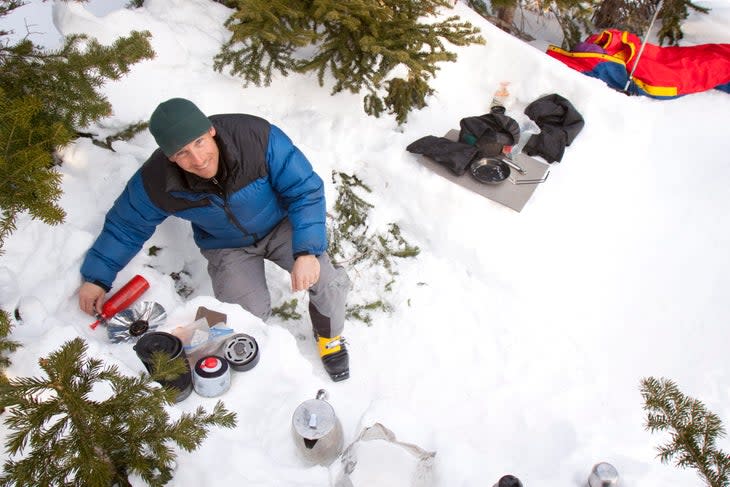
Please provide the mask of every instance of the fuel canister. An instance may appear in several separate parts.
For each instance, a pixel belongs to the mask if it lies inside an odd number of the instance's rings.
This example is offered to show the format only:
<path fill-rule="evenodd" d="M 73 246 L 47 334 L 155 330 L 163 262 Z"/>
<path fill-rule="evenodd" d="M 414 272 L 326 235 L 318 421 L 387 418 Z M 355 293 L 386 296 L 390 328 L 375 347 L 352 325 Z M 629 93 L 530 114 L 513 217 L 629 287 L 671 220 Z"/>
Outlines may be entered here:
<path fill-rule="evenodd" d="M 216 397 L 221 395 L 229 389 L 231 384 L 231 374 L 228 362 L 222 357 L 215 355 L 209 355 L 199 359 L 196 363 L 193 373 L 193 385 L 195 392 L 204 397 Z"/>

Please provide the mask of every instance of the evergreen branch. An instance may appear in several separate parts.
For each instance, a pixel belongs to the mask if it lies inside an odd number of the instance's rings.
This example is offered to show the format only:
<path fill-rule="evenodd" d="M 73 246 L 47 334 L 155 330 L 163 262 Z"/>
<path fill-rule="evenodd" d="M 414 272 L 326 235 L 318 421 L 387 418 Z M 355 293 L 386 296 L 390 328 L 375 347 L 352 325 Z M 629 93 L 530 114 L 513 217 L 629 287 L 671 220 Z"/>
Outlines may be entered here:
<path fill-rule="evenodd" d="M 281 306 L 275 307 L 272 308 L 272 315 L 278 316 L 285 320 L 298 320 L 302 318 L 302 315 L 295 310 L 298 304 L 298 300 L 294 298 L 289 301 L 284 302 Z"/>
<path fill-rule="evenodd" d="M 421 251 L 418 247 L 410 245 L 405 239 L 396 223 L 389 223 L 386 232 L 375 232 L 368 228 L 367 221 L 369 211 L 375 207 L 361 196 L 362 191 L 370 194 L 371 190 L 358 176 L 332 171 L 332 181 L 337 187 L 337 196 L 332 214 L 327 214 L 330 221 L 328 227 L 329 255 L 335 265 L 347 264 L 348 267 L 372 275 L 377 281 L 384 284 L 376 289 L 377 298 L 363 303 L 349 303 L 346 312 L 347 318 L 360 320 L 367 324 L 372 323 L 372 312 L 392 312 L 393 306 L 381 295 L 391 291 L 397 271 L 394 258 L 415 257 Z M 375 288 L 368 282 L 370 293 Z M 357 278 L 355 285 L 365 280 Z"/>
<path fill-rule="evenodd" d="M 0 387 L 5 383 L 3 370 L 10 365 L 10 360 L 6 354 L 14 352 L 21 346 L 19 343 L 9 339 L 8 337 L 10 333 L 11 329 L 10 317 L 6 311 L 0 308 Z M 6 225 L 5 217 L 0 219 L 0 242 L 4 233 L 4 229 Z M 2 411 L 1 398 L 0 400 L 0 412 Z"/>
<path fill-rule="evenodd" d="M 645 427 L 651 432 L 668 430 L 671 439 L 658 447 L 658 456 L 664 464 L 674 460 L 675 465 L 682 468 L 691 467 L 698 471 L 701 478 L 711 487 L 726 487 L 730 482 L 727 472 L 730 467 L 730 459 L 727 454 L 716 448 L 715 443 L 717 438 L 724 437 L 725 431 L 718 416 L 708 411 L 702 402 L 684 395 L 672 381 L 667 379 L 658 380 L 649 376 L 641 381 L 641 392 L 645 403 L 644 408 L 647 412 Z"/>

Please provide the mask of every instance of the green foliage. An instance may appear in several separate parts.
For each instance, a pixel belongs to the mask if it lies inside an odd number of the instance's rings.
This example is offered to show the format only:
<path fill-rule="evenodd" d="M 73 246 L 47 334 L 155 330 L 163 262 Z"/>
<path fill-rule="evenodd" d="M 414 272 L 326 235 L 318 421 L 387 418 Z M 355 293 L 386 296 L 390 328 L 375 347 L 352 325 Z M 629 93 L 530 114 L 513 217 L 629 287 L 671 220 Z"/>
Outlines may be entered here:
<path fill-rule="evenodd" d="M 338 195 L 333 208 L 333 214 L 327 214 L 330 221 L 327 230 L 329 246 L 328 253 L 334 265 L 345 266 L 351 276 L 359 276 L 352 280 L 355 292 L 351 293 L 346 306 L 346 318 L 361 321 L 368 325 L 372 324 L 372 314 L 376 312 L 393 312 L 393 306 L 385 297 L 386 293 L 391 292 L 397 275 L 396 259 L 415 257 L 420 253 L 420 249 L 408 243 L 397 224 L 389 223 L 385 231 L 372 231 L 367 224 L 369 212 L 374 206 L 362 197 L 362 193 L 370 193 L 371 189 L 357 176 L 333 171 L 332 179 L 337 188 Z M 300 319 L 301 315 L 296 310 L 299 300 L 294 299 L 272 309 L 272 313 L 286 319 Z M 361 297 L 362 302 L 352 302 L 355 297 Z"/>
<path fill-rule="evenodd" d="M 629 31 L 643 37 L 646 33 L 652 16 L 658 4 L 658 0 L 491 0 L 492 9 L 508 7 L 516 7 L 542 15 L 548 13 L 554 16 L 560 26 L 564 36 L 562 48 L 570 48 L 590 34 L 605 28 L 611 28 Z M 662 23 L 657 34 L 660 44 L 676 45 L 683 36 L 681 23 L 688 18 L 689 9 L 708 14 L 709 9 L 698 5 L 690 0 L 665 0 L 658 18 Z M 491 22 L 504 27 L 489 9 L 485 0 L 466 0 L 467 5 Z M 521 37 L 526 37 L 513 24 L 510 31 Z"/>
<path fill-rule="evenodd" d="M 5 90 L 0 86 L 0 251 L 5 238 L 15 230 L 17 214 L 27 210 L 32 217 L 49 224 L 57 224 L 63 220 L 65 213 L 56 203 L 61 195 L 60 184 L 61 176 L 53 167 L 52 151 L 56 146 L 66 144 L 72 139 L 69 130 L 60 122 L 46 124 L 40 122 L 44 109 L 41 100 L 34 96 L 26 95 L 16 98 L 6 96 Z"/>
<path fill-rule="evenodd" d="M 592 20 L 597 28 L 613 28 L 632 32 L 642 37 L 646 35 L 652 18 L 658 6 L 658 0 L 605 0 L 595 10 Z M 703 13 L 708 13 L 709 9 L 698 5 L 689 0 L 664 0 L 658 15 L 660 28 L 657 33 L 660 44 L 667 42 L 671 45 L 676 45 L 683 37 L 681 26 L 682 22 L 687 19 L 690 9 Z"/>
<path fill-rule="evenodd" d="M 702 7 L 689 0 L 665 0 L 658 17 L 662 20 L 662 25 L 657 34 L 660 44 L 664 44 L 665 40 L 669 45 L 677 45 L 684 35 L 681 26 L 682 22 L 688 18 L 690 8 L 698 12 L 706 14 L 711 10 L 708 8 Z"/>
<path fill-rule="evenodd" d="M 0 84 L 10 99 L 31 95 L 43 101 L 44 109 L 38 116 L 38 122 L 50 125 L 61 122 L 71 133 L 74 126 L 85 126 L 94 121 L 111 114 L 111 106 L 107 99 L 97 91 L 107 80 L 117 80 L 130 71 L 131 65 L 143 59 L 151 59 L 154 55 L 148 40 L 151 34 L 147 32 L 133 32 L 127 37 L 118 38 L 111 46 L 105 46 L 83 35 L 68 36 L 60 50 L 44 51 L 27 39 L 22 40 L 18 44 L 0 49 L 0 65 L 2 69 Z"/>
<path fill-rule="evenodd" d="M 420 23 L 421 18 L 435 15 L 436 9 L 452 5 L 446 0 L 308 0 L 286 1 L 238 0 L 233 14 L 225 23 L 233 35 L 215 58 L 215 68 L 220 71 L 227 65 L 231 73 L 243 77 L 245 85 L 252 82 L 258 85 L 271 83 L 274 70 L 286 76 L 290 72 L 316 72 L 320 85 L 324 85 L 326 74 L 334 77 L 333 94 L 346 90 L 356 94 L 365 89 L 364 108 L 369 115 L 379 116 L 385 111 L 394 114 L 399 124 L 405 123 L 410 110 L 426 106 L 425 97 L 433 92 L 427 82 L 438 71 L 437 62 L 455 61 L 456 55 L 445 49 L 444 41 L 460 46 L 484 42 L 475 27 L 452 16 L 440 22 Z M 404 78 L 391 76 L 401 66 L 407 73 Z M 310 45 L 313 49 L 303 50 Z"/>
<path fill-rule="evenodd" d="M 340 172 L 332 172 L 333 183 L 337 186 L 338 195 L 333 206 L 334 214 L 330 215 L 332 222 L 328 228 L 329 254 L 335 264 L 346 266 L 352 273 L 361 277 L 353 280 L 355 288 L 368 285 L 370 293 L 378 296 L 371 301 L 362 303 L 348 303 L 346 311 L 348 318 L 360 320 L 370 325 L 372 311 L 392 312 L 392 306 L 383 296 L 391 290 L 396 274 L 395 259 L 416 257 L 421 249 L 408 243 L 401 233 L 399 226 L 394 223 L 389 223 L 385 232 L 372 231 L 367 224 L 368 213 L 374 206 L 362 197 L 361 192 L 370 193 L 371 189 L 355 175 L 350 175 Z M 380 288 L 373 292 L 373 286 L 370 280 L 375 281 Z M 360 296 L 366 293 L 354 292 L 353 296 Z"/>
<path fill-rule="evenodd" d="M 296 309 L 299 301 L 295 298 L 285 302 L 280 306 L 272 308 L 272 315 L 278 316 L 285 320 L 298 320 L 302 318 L 302 316 Z"/>
<path fill-rule="evenodd" d="M 346 311 L 348 318 L 361 321 L 369 326 L 372 325 L 372 313 L 377 311 L 389 313 L 393 311 L 393 307 L 389 302 L 381 300 L 376 300 L 362 304 L 348 305 Z"/>
<path fill-rule="evenodd" d="M 591 33 L 595 30 L 591 20 L 596 7 L 600 5 L 603 0 L 587 0 L 583 1 L 569 0 L 555 0 L 550 2 L 550 6 L 549 10 L 554 16 L 561 28 L 563 35 L 562 47 L 567 49 L 577 44 L 585 37 L 585 33 Z"/>
<path fill-rule="evenodd" d="M 78 136 L 91 138 L 93 144 L 111 151 L 115 152 L 113 146 L 113 142 L 121 140 L 122 141 L 127 141 L 134 137 L 134 136 L 148 128 L 149 123 L 145 121 L 141 121 L 130 125 L 120 131 L 108 136 L 102 140 L 97 139 L 94 133 L 77 132 L 76 135 Z"/>
<path fill-rule="evenodd" d="M 135 32 L 114 42 L 111 46 L 103 46 L 95 40 L 79 35 L 67 37 L 63 46 L 56 50 L 44 50 L 26 38 L 12 45 L 7 38 L 8 31 L 0 31 L 0 148 L 0 251 L 5 238 L 15 229 L 17 215 L 27 210 L 33 218 L 49 224 L 59 224 L 66 214 L 57 204 L 61 195 L 60 176 L 53 166 L 53 154 L 56 148 L 70 142 L 76 135 L 76 128 L 85 126 L 111 113 L 111 106 L 106 98 L 97 91 L 107 80 L 118 80 L 129 71 L 131 65 L 143 59 L 152 58 L 154 54 L 148 40 L 149 32 Z M 0 0 L 0 18 L 23 3 L 10 0 Z"/>
<path fill-rule="evenodd" d="M 730 483 L 730 456 L 716 447 L 716 441 L 726 435 L 719 417 L 706 409 L 705 405 L 700 401 L 684 395 L 673 381 L 663 378 L 658 380 L 651 377 L 641 380 L 641 392 L 647 417 L 645 427 L 651 432 L 668 431 L 671 439 L 658 447 L 658 456 L 663 463 L 668 463 L 673 460 L 676 466 L 683 468 L 695 468 L 708 487 L 727 487 Z"/>
<path fill-rule="evenodd" d="M 172 444 L 190 452 L 200 446 L 212 426 L 232 428 L 236 423 L 235 415 L 218 402 L 210 414 L 200 407 L 193 413 L 183 413 L 177 421 L 171 421 L 164 407 L 173 403 L 177 390 L 154 386 L 152 379 L 173 376 L 186 368 L 181 359 L 172 361 L 155 356 L 157 374 L 152 378 L 144 374 L 137 377 L 122 376 L 116 366 L 104 366 L 100 360 L 86 357 L 87 345 L 79 338 L 65 343 L 61 348 L 38 362 L 46 377 L 15 378 L 0 386 L 0 407 L 7 408 L 6 424 L 11 431 L 4 446 L 11 458 L 5 462 L 0 482 L 1 486 L 56 485 L 94 487 L 108 487 L 113 484 L 129 486 L 128 475 L 136 474 L 151 486 L 164 486 L 172 477 L 175 455 Z M 108 398 L 95 400 L 89 398 L 106 389 L 112 390 Z"/>
<path fill-rule="evenodd" d="M 160 252 L 162 249 L 162 247 L 158 247 L 158 246 L 153 245 L 149 247 L 148 251 L 148 255 L 151 256 L 157 256 Z"/>
<path fill-rule="evenodd" d="M 9 334 L 11 330 L 11 324 L 9 314 L 4 310 L 0 309 L 0 375 L 2 375 L 1 370 L 10 365 L 10 359 L 6 354 L 13 352 L 19 348 L 21 344 L 8 339 Z"/>

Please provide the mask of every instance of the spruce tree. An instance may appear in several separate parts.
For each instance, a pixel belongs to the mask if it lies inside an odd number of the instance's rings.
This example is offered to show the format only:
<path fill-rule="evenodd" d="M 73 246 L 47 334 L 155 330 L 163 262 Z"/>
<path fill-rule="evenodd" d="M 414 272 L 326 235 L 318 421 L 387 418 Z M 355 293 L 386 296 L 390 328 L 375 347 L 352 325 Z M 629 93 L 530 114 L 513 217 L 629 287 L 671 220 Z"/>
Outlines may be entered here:
<path fill-rule="evenodd" d="M 0 406 L 7 409 L 5 422 L 11 431 L 4 446 L 11 459 L 6 461 L 0 480 L 1 486 L 43 486 L 56 485 L 90 487 L 130 486 L 128 476 L 134 474 L 152 486 L 164 486 L 171 478 L 176 456 L 172 444 L 190 452 L 200 446 L 211 426 L 234 427 L 236 423 L 235 415 L 218 402 L 210 414 L 200 407 L 193 413 L 183 413 L 178 420 L 172 422 L 164 406 L 172 404 L 178 391 L 171 388 L 157 387 L 151 380 L 174 377 L 187 368 L 180 358 L 171 361 L 160 352 L 153 358 L 156 374 L 152 377 L 145 374 L 135 377 L 123 376 L 116 366 L 104 366 L 100 360 L 86 357 L 87 346 L 82 339 L 77 338 L 67 342 L 58 350 L 38 361 L 46 377 L 15 378 L 0 386 Z M 91 399 L 92 390 L 97 393 L 101 389 L 111 389 L 111 393 L 106 399 Z"/>
<path fill-rule="evenodd" d="M 663 464 L 673 460 L 676 466 L 683 468 L 694 468 L 708 487 L 726 487 L 730 485 L 730 456 L 716 446 L 717 440 L 725 436 L 725 430 L 719 417 L 706 409 L 705 405 L 699 400 L 684 395 L 673 381 L 664 378 L 660 379 L 651 377 L 641 380 L 641 393 L 644 400 L 644 410 L 648 412 L 645 427 L 651 432 L 669 432 L 670 440 L 658 447 L 658 456 Z"/>
<path fill-rule="evenodd" d="M 484 42 L 475 27 L 452 16 L 440 22 L 429 23 L 421 22 L 422 18 L 435 15 L 437 9 L 452 6 L 448 0 L 293 0 L 237 0 L 234 14 L 225 23 L 233 35 L 215 58 L 215 68 L 222 71 L 227 65 L 231 73 L 243 77 L 245 85 L 252 82 L 258 85 L 271 83 L 274 71 L 286 75 L 290 72 L 316 73 L 320 84 L 324 86 L 326 75 L 334 77 L 333 94 L 346 90 L 355 93 L 366 92 L 363 102 L 366 113 L 378 117 L 386 111 L 395 115 L 399 124 L 405 123 L 409 111 L 426 106 L 425 98 L 434 92 L 428 83 L 438 69 L 437 62 L 456 61 L 456 55 L 445 48 L 444 40 L 459 46 Z M 405 77 L 393 76 L 397 67 L 404 67 Z M 313 45 L 311 52 L 301 49 Z"/>
<path fill-rule="evenodd" d="M 65 213 L 57 203 L 61 195 L 60 176 L 54 167 L 53 151 L 74 139 L 78 129 L 111 114 L 111 104 L 98 90 L 106 81 L 119 79 L 130 70 L 131 65 L 143 59 L 152 58 L 154 54 L 148 40 L 149 32 L 133 32 L 127 37 L 118 38 L 111 46 L 103 46 L 95 40 L 82 35 L 68 36 L 60 49 L 46 50 L 36 45 L 27 37 L 13 44 L 8 40 L 9 31 L 0 32 L 0 252 L 5 238 L 14 230 L 17 216 L 25 210 L 34 218 L 49 224 L 62 223 Z M 21 0 L 0 0 L 0 19 L 22 4 Z"/>

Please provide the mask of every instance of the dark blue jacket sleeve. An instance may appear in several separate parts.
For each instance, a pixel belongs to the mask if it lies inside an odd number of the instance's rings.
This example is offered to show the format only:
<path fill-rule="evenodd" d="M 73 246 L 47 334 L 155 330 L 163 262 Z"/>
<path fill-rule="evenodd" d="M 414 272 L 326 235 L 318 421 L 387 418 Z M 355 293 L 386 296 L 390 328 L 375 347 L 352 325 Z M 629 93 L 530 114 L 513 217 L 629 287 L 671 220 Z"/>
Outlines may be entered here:
<path fill-rule="evenodd" d="M 314 171 L 310 163 L 304 155 L 278 127 L 271 125 L 267 153 L 267 161 L 272 184 L 287 209 L 293 229 L 292 245 L 294 254 L 307 253 L 319 256 L 327 250 L 326 225 L 326 207 L 323 181 Z"/>
<path fill-rule="evenodd" d="M 152 203 L 143 186 L 140 171 L 133 176 L 106 216 L 102 231 L 87 254 L 81 268 L 81 273 L 84 281 L 97 283 L 110 289 L 117 274 L 138 253 L 145 241 L 151 237 L 157 227 L 168 215 Z"/>

